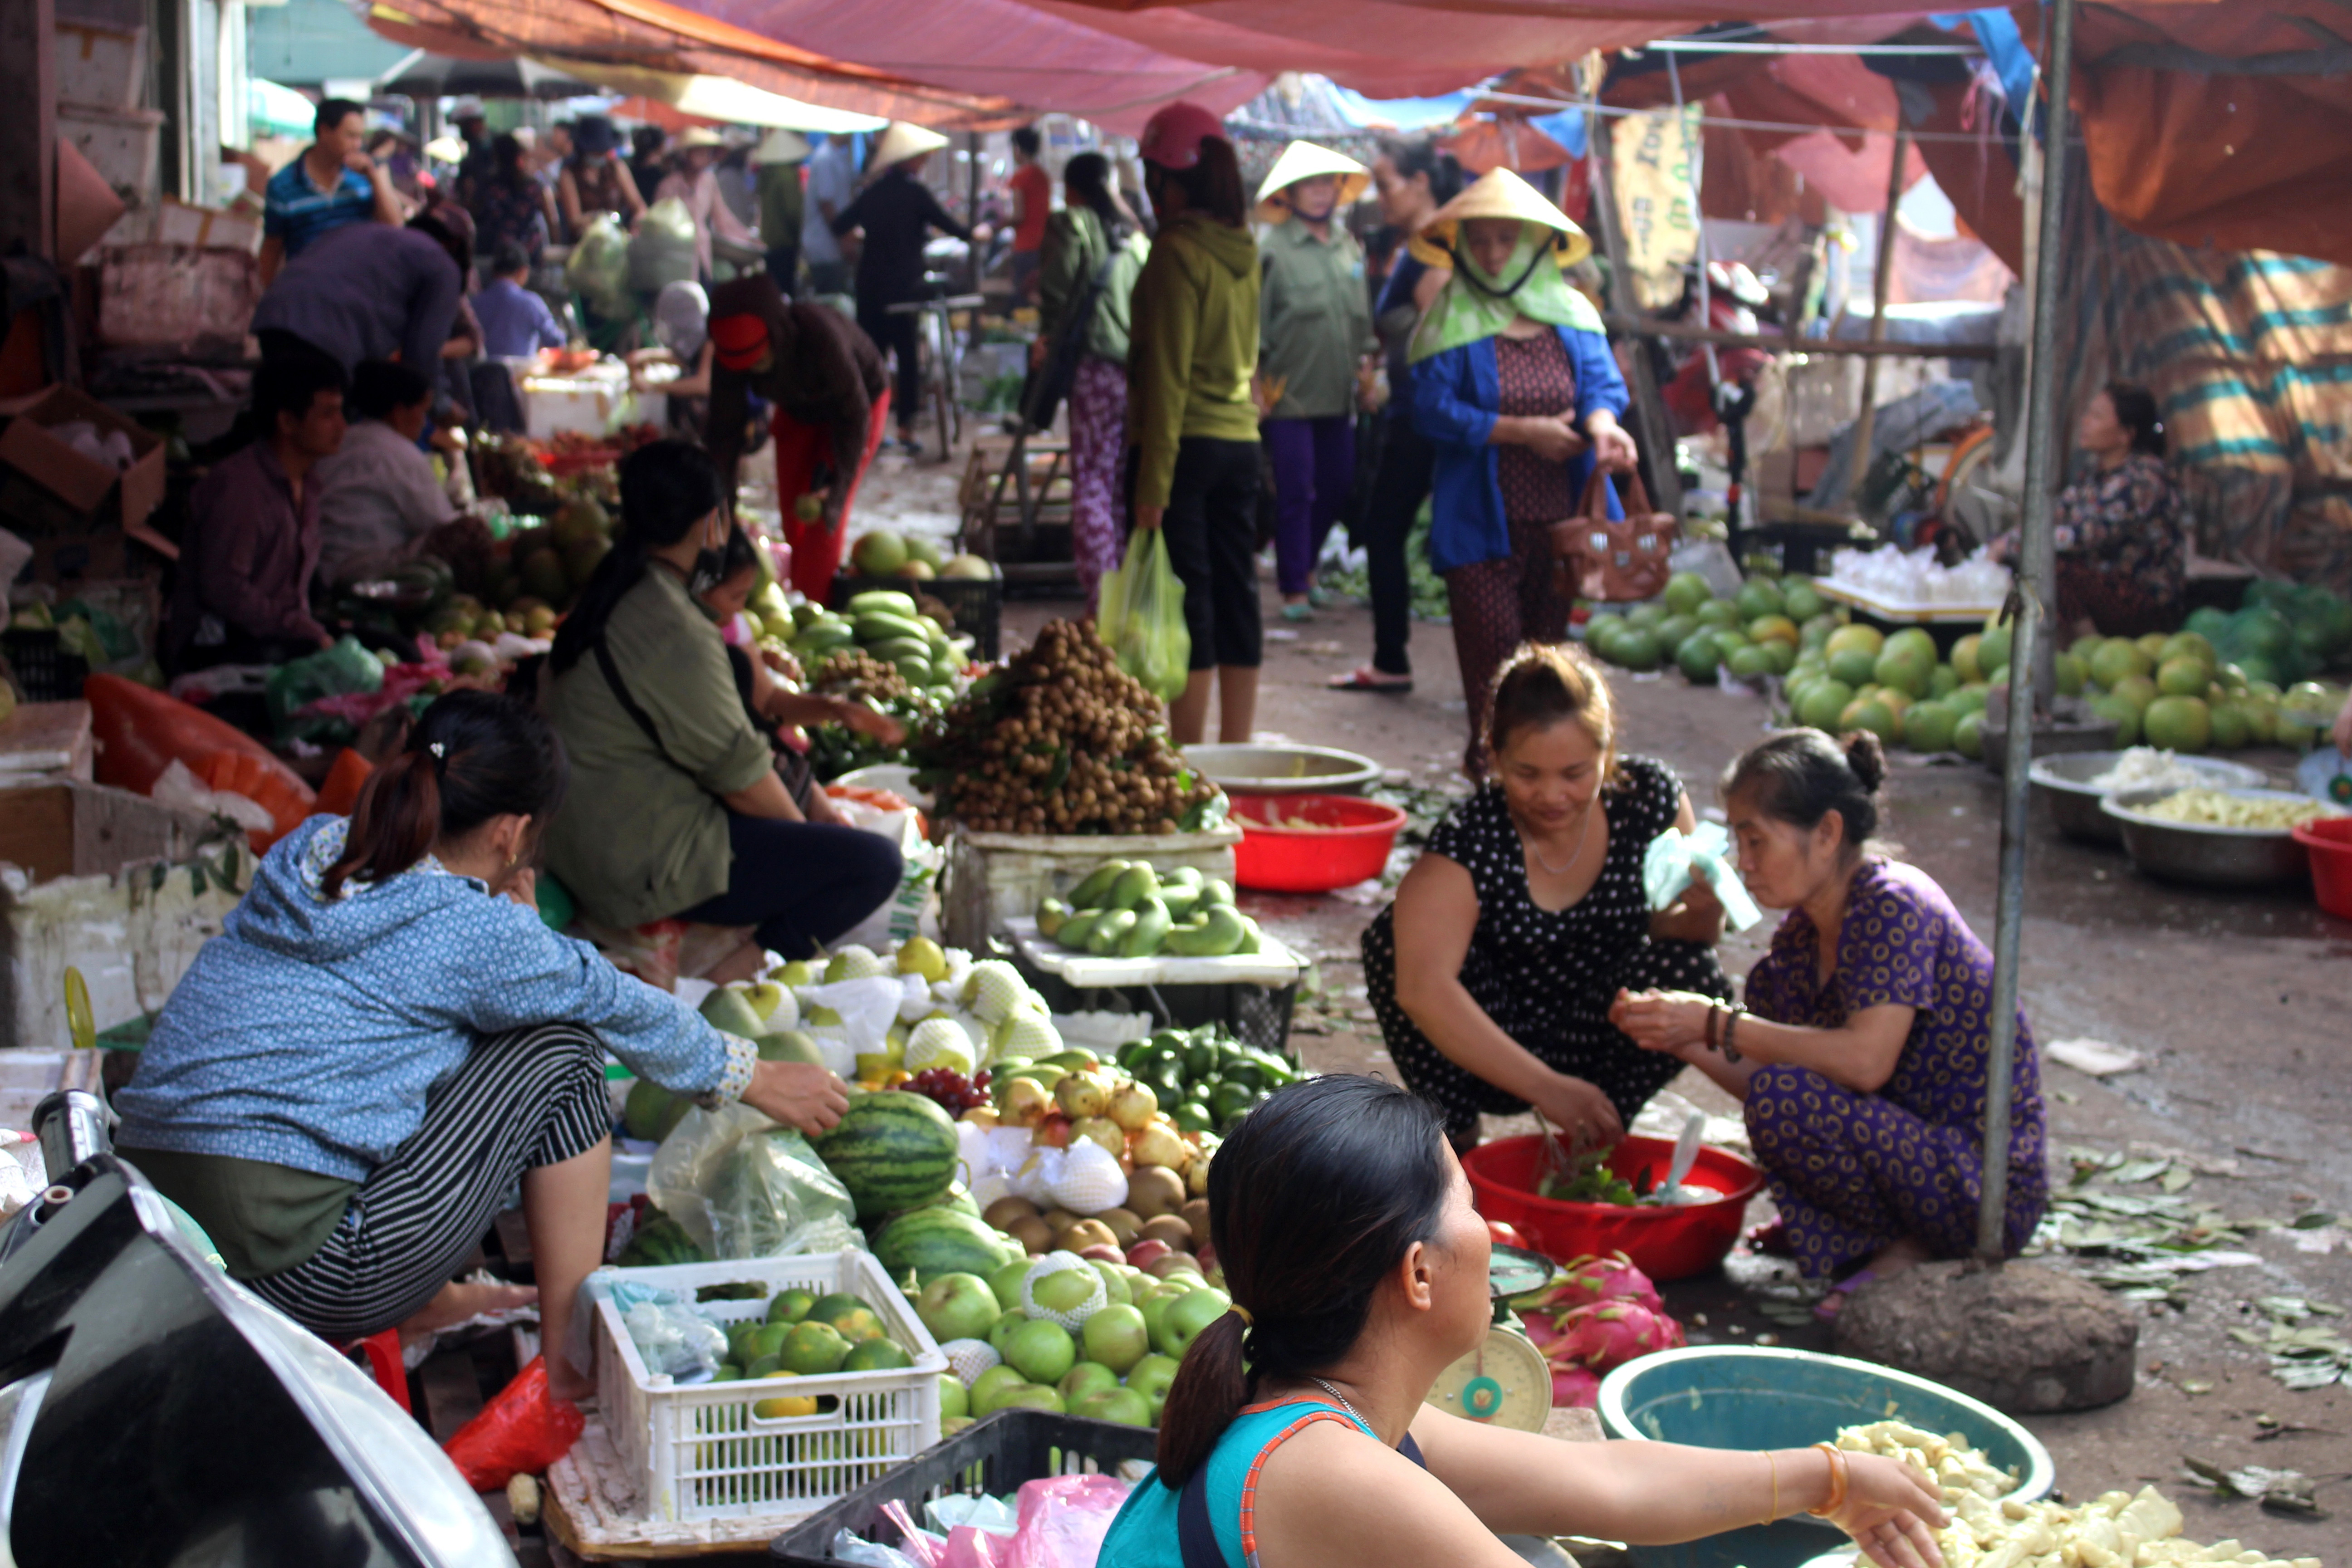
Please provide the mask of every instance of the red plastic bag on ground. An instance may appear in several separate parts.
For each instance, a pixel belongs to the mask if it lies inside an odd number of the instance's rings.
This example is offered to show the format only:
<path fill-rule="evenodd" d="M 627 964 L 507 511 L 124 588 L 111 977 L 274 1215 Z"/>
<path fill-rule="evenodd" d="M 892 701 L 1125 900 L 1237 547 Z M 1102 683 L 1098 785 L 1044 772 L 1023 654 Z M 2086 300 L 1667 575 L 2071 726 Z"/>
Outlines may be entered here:
<path fill-rule="evenodd" d="M 567 1453 L 584 1429 L 584 1417 L 575 1404 L 551 1398 L 543 1357 L 536 1357 L 476 1416 L 458 1430 L 444 1447 L 467 1483 L 479 1492 L 500 1490 L 516 1473 L 538 1474 Z"/>

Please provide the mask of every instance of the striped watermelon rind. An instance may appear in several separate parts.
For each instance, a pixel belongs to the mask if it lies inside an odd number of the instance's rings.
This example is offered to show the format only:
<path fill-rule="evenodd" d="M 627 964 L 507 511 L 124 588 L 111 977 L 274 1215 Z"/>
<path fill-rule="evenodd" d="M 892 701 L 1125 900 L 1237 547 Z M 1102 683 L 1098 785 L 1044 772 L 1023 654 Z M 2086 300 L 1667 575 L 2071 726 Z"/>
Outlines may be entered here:
<path fill-rule="evenodd" d="M 958 1174 L 960 1147 L 954 1123 L 936 1102 L 922 1095 L 893 1090 L 856 1096 L 837 1125 L 814 1142 L 817 1153 L 849 1193 L 861 1223 L 932 1202 L 946 1193 Z"/>
<path fill-rule="evenodd" d="M 872 1250 L 893 1279 L 903 1279 L 911 1271 L 919 1285 L 946 1273 L 964 1272 L 987 1278 L 1016 1254 L 1019 1246 L 989 1226 L 984 1220 L 949 1207 L 919 1209 L 894 1219 L 873 1235 Z"/>

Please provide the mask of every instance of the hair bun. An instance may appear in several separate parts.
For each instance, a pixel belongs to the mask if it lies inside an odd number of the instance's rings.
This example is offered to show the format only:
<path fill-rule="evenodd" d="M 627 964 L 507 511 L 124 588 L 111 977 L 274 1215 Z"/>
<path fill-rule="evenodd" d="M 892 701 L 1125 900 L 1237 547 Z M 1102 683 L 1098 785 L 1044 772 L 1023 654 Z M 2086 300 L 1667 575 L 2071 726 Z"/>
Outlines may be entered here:
<path fill-rule="evenodd" d="M 1845 737 L 1843 747 L 1846 763 L 1866 792 L 1875 794 L 1884 783 L 1887 773 L 1883 744 L 1875 732 L 1860 729 Z"/>

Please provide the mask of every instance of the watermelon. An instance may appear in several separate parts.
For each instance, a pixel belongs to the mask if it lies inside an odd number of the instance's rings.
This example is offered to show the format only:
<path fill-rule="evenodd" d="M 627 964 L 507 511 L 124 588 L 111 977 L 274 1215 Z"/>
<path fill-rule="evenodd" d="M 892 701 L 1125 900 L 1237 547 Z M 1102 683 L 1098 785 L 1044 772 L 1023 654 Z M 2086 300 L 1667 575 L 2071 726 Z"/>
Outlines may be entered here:
<path fill-rule="evenodd" d="M 873 1253 L 894 1279 L 903 1279 L 911 1271 L 919 1284 L 950 1273 L 971 1273 L 985 1279 L 1005 1264 L 1017 1251 L 1017 1246 L 977 1217 L 949 1207 L 930 1207 L 904 1215 L 880 1228 L 873 1237 Z"/>
<path fill-rule="evenodd" d="M 816 1152 L 850 1194 L 861 1223 L 929 1203 L 945 1194 L 959 1173 L 959 1143 L 955 1125 L 943 1109 L 925 1095 L 893 1090 L 856 1097 L 836 1126 L 814 1142 Z"/>

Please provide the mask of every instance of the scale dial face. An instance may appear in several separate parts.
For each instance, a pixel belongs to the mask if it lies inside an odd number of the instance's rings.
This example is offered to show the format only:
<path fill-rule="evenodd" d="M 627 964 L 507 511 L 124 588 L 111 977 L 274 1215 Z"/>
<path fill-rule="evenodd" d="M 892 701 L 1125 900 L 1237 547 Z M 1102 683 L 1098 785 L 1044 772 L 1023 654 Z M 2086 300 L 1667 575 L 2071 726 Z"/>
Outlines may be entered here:
<path fill-rule="evenodd" d="M 1484 1343 L 1441 1373 L 1430 1395 L 1431 1402 L 1450 1413 L 1475 1421 L 1530 1432 L 1542 1431 L 1551 1407 L 1552 1386 L 1549 1367 L 1532 1342 L 1513 1328 L 1491 1327 Z"/>

